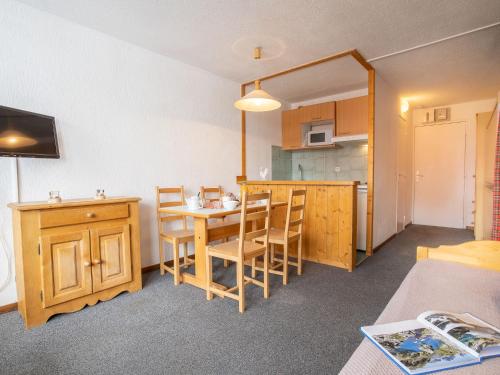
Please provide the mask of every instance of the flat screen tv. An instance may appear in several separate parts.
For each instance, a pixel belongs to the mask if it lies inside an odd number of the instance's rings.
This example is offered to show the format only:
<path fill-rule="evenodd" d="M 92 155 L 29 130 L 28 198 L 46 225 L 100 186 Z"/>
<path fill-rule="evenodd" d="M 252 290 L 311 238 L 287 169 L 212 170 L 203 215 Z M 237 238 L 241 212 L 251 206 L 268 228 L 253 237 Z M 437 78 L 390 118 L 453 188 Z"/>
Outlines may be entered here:
<path fill-rule="evenodd" d="M 0 106 L 0 156 L 11 157 L 60 158 L 58 147 L 54 117 L 47 116 L 6 107 Z"/>

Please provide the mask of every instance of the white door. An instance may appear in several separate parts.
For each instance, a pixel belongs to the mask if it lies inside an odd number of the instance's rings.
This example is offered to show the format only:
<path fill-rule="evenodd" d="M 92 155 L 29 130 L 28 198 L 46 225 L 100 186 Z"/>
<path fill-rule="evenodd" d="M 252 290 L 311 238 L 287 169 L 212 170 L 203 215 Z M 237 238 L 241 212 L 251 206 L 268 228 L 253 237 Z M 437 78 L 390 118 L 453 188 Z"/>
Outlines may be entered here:
<path fill-rule="evenodd" d="M 414 156 L 415 169 L 414 223 L 418 224 L 457 228 L 464 228 L 465 148 L 465 122 L 426 126 L 415 126 Z"/>

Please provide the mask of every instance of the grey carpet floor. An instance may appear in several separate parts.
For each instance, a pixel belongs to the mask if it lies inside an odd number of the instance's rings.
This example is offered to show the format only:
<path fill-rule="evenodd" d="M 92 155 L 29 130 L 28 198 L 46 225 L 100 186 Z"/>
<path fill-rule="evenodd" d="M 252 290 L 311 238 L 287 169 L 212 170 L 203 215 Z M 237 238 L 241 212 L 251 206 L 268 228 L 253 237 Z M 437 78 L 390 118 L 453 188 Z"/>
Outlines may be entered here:
<path fill-rule="evenodd" d="M 203 291 L 187 285 L 174 287 L 171 276 L 160 277 L 157 271 L 143 275 L 144 290 L 134 294 L 123 294 L 112 300 L 89 307 L 75 313 L 56 316 L 43 326 L 29 331 L 24 330 L 22 321 L 17 312 L 0 315 L 0 374 L 335 374 L 340 370 L 362 339 L 358 327 L 374 322 L 415 262 L 416 245 L 454 244 L 473 239 L 470 231 L 412 225 L 389 242 L 372 257 L 366 260 L 352 274 L 336 268 L 307 262 L 303 276 L 299 277 L 292 271 L 289 284 L 285 288 L 277 277 L 271 277 L 271 297 L 267 301 L 262 298 L 262 289 L 252 286 L 247 287 L 247 310 L 242 316 L 238 313 L 236 301 L 217 298 L 207 302 Z M 218 280 L 229 284 L 228 273 L 218 274 Z"/>

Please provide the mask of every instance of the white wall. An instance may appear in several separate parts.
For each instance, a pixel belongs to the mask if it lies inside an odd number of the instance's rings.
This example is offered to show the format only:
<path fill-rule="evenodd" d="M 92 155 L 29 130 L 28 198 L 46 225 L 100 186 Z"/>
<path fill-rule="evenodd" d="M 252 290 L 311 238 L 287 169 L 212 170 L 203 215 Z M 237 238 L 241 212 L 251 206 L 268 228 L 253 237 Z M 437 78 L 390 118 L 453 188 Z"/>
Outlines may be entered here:
<path fill-rule="evenodd" d="M 451 111 L 451 117 L 450 121 L 462 121 L 466 122 L 466 143 L 465 166 L 464 218 L 466 226 L 473 224 L 474 218 L 473 209 L 474 211 L 475 183 L 474 175 L 475 171 L 476 147 L 476 114 L 482 112 L 490 112 L 495 109 L 496 98 L 453 104 L 437 107 L 415 109 L 413 112 L 413 126 L 426 122 L 426 113 L 429 113 L 431 123 L 433 119 L 434 108 L 450 107 Z"/>
<path fill-rule="evenodd" d="M 268 144 L 281 146 L 282 131 L 281 112 L 279 109 L 274 111 L 256 113 L 246 112 L 246 142 L 247 167 L 246 174 L 248 180 L 260 180 L 259 167 L 268 168 L 268 173 L 266 179 L 270 180 L 272 175 L 272 149 Z"/>
<path fill-rule="evenodd" d="M 375 248 L 386 240 L 396 232 L 397 185 L 397 151 L 400 102 L 397 94 L 394 89 L 390 86 L 378 75 L 376 75 L 375 84 L 375 128 L 374 147 L 375 151 L 374 158 L 374 203 L 373 244 Z"/>
<path fill-rule="evenodd" d="M 12 107 L 55 116 L 62 158 L 58 160 L 36 159 L 20 159 L 21 197 L 22 201 L 45 200 L 49 190 L 60 190 L 63 198 L 88 197 L 93 195 L 96 188 L 104 188 L 108 195 L 130 195 L 142 197 L 141 210 L 142 266 L 158 263 L 158 255 L 154 217 L 154 185 L 185 185 L 189 192 L 196 193 L 201 184 L 221 184 L 228 190 L 236 192 L 235 176 L 240 175 L 240 116 L 232 103 L 239 95 L 239 84 L 167 58 L 10 0 L 1 0 L 0 12 L 0 105 Z M 7 253 L 12 257 L 12 241 L 10 211 L 4 205 L 14 197 L 10 170 L 12 159 L 0 159 L 0 234 L 7 243 Z M 252 132 L 256 152 L 248 155 L 250 166 L 254 155 L 271 154 L 269 132 L 260 136 Z M 0 292 L 0 306 L 16 301 L 13 280 L 11 276 L 8 287 Z M 5 258 L 0 251 L 0 272 L 5 271 Z M 280 134 L 281 124 L 278 120 L 276 134 Z"/>

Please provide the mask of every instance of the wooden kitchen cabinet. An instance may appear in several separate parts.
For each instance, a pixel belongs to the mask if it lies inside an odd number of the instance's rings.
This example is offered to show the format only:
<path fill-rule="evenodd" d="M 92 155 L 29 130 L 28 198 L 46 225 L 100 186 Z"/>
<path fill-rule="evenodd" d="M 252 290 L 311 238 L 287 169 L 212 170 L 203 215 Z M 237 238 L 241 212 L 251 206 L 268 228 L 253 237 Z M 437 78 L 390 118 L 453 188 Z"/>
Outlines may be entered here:
<path fill-rule="evenodd" d="M 355 98 L 337 101 L 336 104 L 336 111 L 335 136 L 341 136 L 363 134 L 368 133 L 368 96 L 364 96 Z"/>
<path fill-rule="evenodd" d="M 133 292 L 142 289 L 141 268 L 139 214 L 139 198 L 109 198 L 102 200 L 69 200 L 54 204 L 42 203 L 9 203 L 13 213 L 14 239 L 16 270 L 16 282 L 18 298 L 18 310 L 24 319 L 27 329 L 44 323 L 54 314 L 77 311 L 87 305 L 93 305 L 100 301 L 108 300 L 125 291 Z"/>
<path fill-rule="evenodd" d="M 298 111 L 299 111 L 299 120 L 301 124 L 321 121 L 326 121 L 331 120 L 332 122 L 335 118 L 335 102 L 325 102 L 327 103 L 322 103 L 300 107 Z"/>
<path fill-rule="evenodd" d="M 282 111 L 282 149 L 294 149 L 302 147 L 302 126 L 299 121 L 299 112 L 298 108 L 293 110 Z"/>

